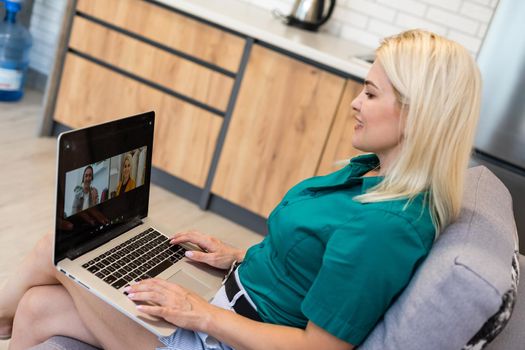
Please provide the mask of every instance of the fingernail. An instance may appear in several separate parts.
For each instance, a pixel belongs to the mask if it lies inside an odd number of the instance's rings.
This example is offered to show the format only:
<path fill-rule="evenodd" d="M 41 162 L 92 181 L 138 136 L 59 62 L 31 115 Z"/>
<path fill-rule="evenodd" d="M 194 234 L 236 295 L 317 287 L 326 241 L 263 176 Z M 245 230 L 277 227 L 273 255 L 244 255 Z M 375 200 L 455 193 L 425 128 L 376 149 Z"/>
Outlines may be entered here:
<path fill-rule="evenodd" d="M 128 292 L 128 294 L 131 290 L 131 287 L 129 286 L 125 287 L 123 290 L 124 292 Z"/>
<path fill-rule="evenodd" d="M 185 254 L 185 256 L 190 258 L 193 257 L 193 252 L 191 251 L 186 251 Z"/>
<path fill-rule="evenodd" d="M 135 297 L 135 294 L 133 293 L 129 293 L 128 295 L 128 299 L 129 298 L 131 299 Z"/>

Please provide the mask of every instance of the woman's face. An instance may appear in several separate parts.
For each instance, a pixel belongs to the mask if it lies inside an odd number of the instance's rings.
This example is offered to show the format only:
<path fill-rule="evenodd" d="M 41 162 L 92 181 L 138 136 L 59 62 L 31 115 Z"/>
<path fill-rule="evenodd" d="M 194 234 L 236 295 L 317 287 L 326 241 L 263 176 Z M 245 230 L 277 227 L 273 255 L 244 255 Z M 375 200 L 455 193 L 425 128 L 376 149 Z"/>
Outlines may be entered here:
<path fill-rule="evenodd" d="M 90 169 L 92 168 L 87 168 L 84 172 L 83 180 L 83 184 L 86 186 L 90 186 L 91 183 L 93 179 L 93 171 Z"/>
<path fill-rule="evenodd" d="M 123 172 L 123 178 L 124 182 L 128 180 L 130 175 L 131 165 L 130 161 L 126 158 L 124 161 Z"/>
<path fill-rule="evenodd" d="M 400 115 L 400 106 L 395 94 L 394 89 L 381 65 L 376 61 L 372 66 L 365 81 L 363 89 L 359 95 L 353 100 L 351 105 L 355 113 L 356 124 L 354 128 L 354 134 L 352 140 L 353 147 L 365 152 L 370 152 L 378 154 L 387 154 L 397 149 L 403 136 L 404 123 Z"/>

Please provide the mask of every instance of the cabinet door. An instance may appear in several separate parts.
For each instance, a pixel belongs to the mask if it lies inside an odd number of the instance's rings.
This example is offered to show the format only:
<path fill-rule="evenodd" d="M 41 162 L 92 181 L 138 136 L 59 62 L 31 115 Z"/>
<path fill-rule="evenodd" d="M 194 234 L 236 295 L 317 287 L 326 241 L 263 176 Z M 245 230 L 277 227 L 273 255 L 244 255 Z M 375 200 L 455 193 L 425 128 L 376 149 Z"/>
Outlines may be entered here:
<path fill-rule="evenodd" d="M 357 150 L 352 147 L 352 138 L 354 131 L 355 122 L 354 115 L 355 113 L 351 107 L 351 103 L 355 97 L 359 94 L 362 88 L 362 84 L 352 80 L 348 80 L 332 127 L 316 175 L 324 175 L 339 169 L 344 165 L 344 161 L 362 153 L 361 151 Z"/>
<path fill-rule="evenodd" d="M 153 152 L 153 165 L 196 186 L 203 187 L 209 170 L 211 159 L 222 122 L 222 118 L 149 87 L 73 54 L 68 54 L 63 72 L 55 113 L 55 120 L 74 128 L 82 127 L 152 110 L 156 111 L 156 121 Z"/>
<path fill-rule="evenodd" d="M 254 45 L 243 80 L 212 187 L 213 193 L 262 216 L 267 216 L 289 188 L 301 180 L 314 175 L 344 87 L 345 80 L 335 75 L 258 45 Z"/>
<path fill-rule="evenodd" d="M 199 21 L 149 2 L 138 0 L 78 0 L 77 11 L 109 23 L 132 33 L 138 34 L 153 41 L 203 60 L 233 72 L 237 72 L 244 47 L 245 40 L 240 37 Z"/>
<path fill-rule="evenodd" d="M 183 58 L 179 57 L 161 49 L 110 29 L 81 17 L 77 16 L 74 21 L 69 44 L 70 48 L 74 49 L 125 71 L 204 103 L 222 111 L 226 110 L 233 84 L 233 78 L 227 76 Z"/>

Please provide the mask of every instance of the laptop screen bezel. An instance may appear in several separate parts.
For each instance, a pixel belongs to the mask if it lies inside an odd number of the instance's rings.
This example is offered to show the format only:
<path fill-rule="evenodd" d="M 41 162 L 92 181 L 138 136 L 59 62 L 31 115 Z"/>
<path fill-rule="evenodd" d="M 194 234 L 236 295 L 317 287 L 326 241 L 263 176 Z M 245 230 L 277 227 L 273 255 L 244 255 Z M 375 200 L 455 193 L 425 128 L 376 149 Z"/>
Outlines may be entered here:
<path fill-rule="evenodd" d="M 152 111 L 84 128 L 61 133 L 58 138 L 57 147 L 57 161 L 54 256 L 53 261 L 55 265 L 65 258 L 74 258 L 109 241 L 121 234 L 123 228 L 131 227 L 148 215 L 155 118 L 155 113 Z M 136 199 L 132 203 L 132 211 L 127 210 L 121 221 L 114 223 L 108 219 L 104 219 L 104 224 L 93 226 L 97 231 L 83 229 L 78 231 L 71 230 L 71 224 L 77 214 L 66 217 L 64 209 L 65 199 L 65 181 L 67 172 L 111 157 L 146 145 L 146 154 L 144 184 L 130 193 L 124 193 L 127 199 L 131 198 Z M 107 208 L 123 198 L 115 198 L 85 210 L 85 214 L 98 213 L 90 217 L 99 220 L 100 213 L 104 214 L 103 206 Z"/>

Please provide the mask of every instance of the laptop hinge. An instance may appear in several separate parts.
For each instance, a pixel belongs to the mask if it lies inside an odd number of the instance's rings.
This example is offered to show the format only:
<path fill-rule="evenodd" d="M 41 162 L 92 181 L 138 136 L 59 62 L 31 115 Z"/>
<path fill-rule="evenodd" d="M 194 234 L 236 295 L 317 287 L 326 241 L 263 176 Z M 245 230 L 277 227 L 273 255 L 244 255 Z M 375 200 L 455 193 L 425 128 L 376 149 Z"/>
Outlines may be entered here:
<path fill-rule="evenodd" d="M 69 250 L 66 254 L 67 258 L 73 260 L 82 255 L 88 252 L 97 248 L 113 239 L 130 230 L 137 226 L 142 225 L 143 221 L 139 219 L 120 225 L 112 229 L 98 237 L 87 242 L 78 247 Z"/>

